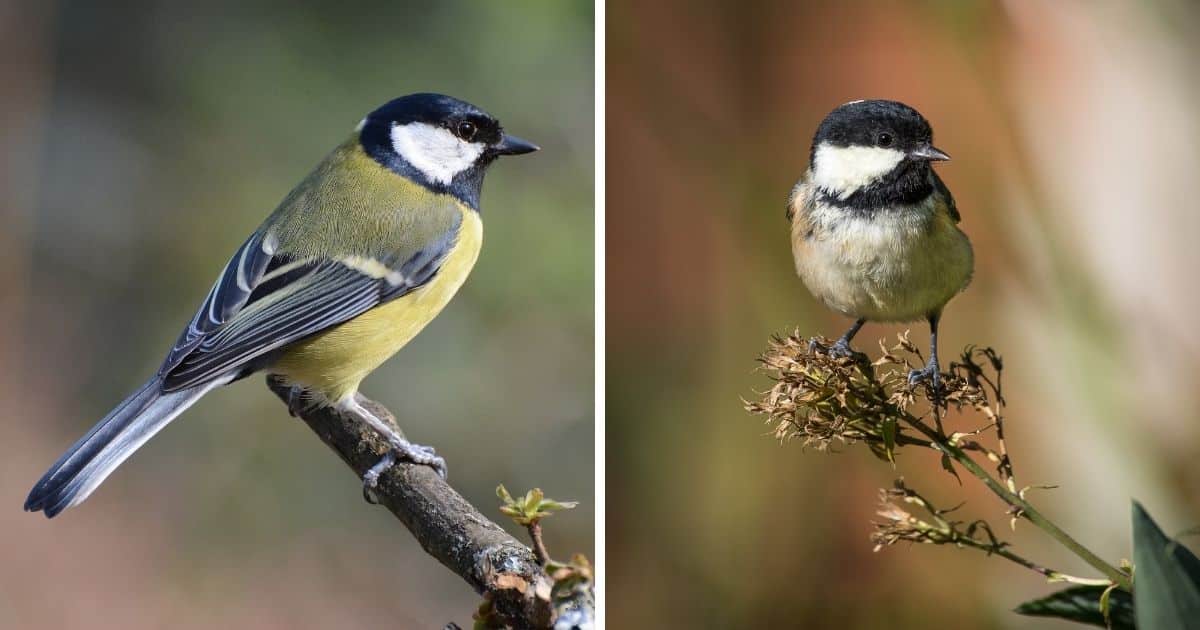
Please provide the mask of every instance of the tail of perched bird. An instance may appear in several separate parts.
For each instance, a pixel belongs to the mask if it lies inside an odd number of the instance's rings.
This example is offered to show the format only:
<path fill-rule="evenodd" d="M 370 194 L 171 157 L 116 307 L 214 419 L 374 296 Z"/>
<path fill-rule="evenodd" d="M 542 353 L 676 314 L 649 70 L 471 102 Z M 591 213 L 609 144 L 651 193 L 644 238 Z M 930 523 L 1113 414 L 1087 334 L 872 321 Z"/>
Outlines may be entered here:
<path fill-rule="evenodd" d="M 205 383 L 187 389 L 163 393 L 161 377 L 156 376 L 123 401 L 68 450 L 45 474 L 31 491 L 24 505 L 25 511 L 43 511 L 47 517 L 53 517 L 65 509 L 82 502 L 125 460 L 148 440 L 211 389 L 226 383 L 228 379 Z"/>

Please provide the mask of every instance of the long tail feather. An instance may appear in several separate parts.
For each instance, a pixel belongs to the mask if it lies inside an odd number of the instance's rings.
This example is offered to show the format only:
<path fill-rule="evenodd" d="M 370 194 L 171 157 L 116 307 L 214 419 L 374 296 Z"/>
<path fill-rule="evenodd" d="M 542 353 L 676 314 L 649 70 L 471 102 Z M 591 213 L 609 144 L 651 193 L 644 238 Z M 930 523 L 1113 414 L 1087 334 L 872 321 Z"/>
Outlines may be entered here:
<path fill-rule="evenodd" d="M 26 511 L 43 511 L 47 517 L 53 517 L 65 509 L 81 503 L 129 456 L 208 391 L 232 380 L 225 378 L 166 394 L 161 391 L 161 381 L 157 376 L 145 384 L 114 409 L 68 450 L 45 474 L 32 489 L 24 505 Z"/>

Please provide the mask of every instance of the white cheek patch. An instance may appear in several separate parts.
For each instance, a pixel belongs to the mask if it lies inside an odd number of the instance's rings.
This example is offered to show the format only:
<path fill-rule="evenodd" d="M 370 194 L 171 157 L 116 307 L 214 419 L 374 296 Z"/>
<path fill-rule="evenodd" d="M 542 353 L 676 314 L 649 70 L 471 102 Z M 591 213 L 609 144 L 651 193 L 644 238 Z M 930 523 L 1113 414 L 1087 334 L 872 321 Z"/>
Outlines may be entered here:
<path fill-rule="evenodd" d="M 411 123 L 394 126 L 390 132 L 394 151 L 431 180 L 447 186 L 457 174 L 471 167 L 485 150 L 485 145 L 481 143 L 469 143 L 458 138 L 446 129 L 423 123 Z"/>
<path fill-rule="evenodd" d="M 818 146 L 813 158 L 813 184 L 844 199 L 859 189 L 879 179 L 894 169 L 905 157 L 904 153 L 896 149 L 860 146 L 840 147 L 824 143 Z"/>

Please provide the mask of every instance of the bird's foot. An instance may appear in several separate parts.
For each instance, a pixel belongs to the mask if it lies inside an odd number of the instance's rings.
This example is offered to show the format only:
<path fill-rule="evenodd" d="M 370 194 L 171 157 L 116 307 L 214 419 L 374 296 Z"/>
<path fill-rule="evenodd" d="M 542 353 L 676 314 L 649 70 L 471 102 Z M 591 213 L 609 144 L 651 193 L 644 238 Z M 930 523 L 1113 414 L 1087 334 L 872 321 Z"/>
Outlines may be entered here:
<path fill-rule="evenodd" d="M 855 360 L 863 360 L 868 358 L 865 354 L 852 349 L 849 342 L 845 338 L 840 338 L 832 344 L 827 346 L 819 342 L 814 339 L 809 341 L 809 353 L 823 353 L 833 358 L 851 358 Z"/>
<path fill-rule="evenodd" d="M 317 402 L 311 399 L 310 394 L 303 388 L 299 386 L 293 386 L 289 388 L 287 399 L 287 405 L 289 413 L 293 417 L 300 417 L 305 413 L 319 406 Z"/>
<path fill-rule="evenodd" d="M 935 397 L 940 395 L 942 386 L 940 368 L 937 360 L 930 360 L 924 368 L 910 371 L 908 375 L 908 384 L 913 387 L 923 382 L 928 382 L 932 392 Z"/>
<path fill-rule="evenodd" d="M 843 338 L 836 341 L 828 350 L 828 354 L 832 357 L 838 358 L 847 357 L 852 358 L 865 357 L 864 354 L 856 351 L 851 348 L 848 340 Z"/>
<path fill-rule="evenodd" d="M 444 481 L 447 477 L 448 470 L 445 459 L 437 455 L 433 447 L 415 444 L 402 439 L 389 439 L 392 448 L 374 465 L 363 474 L 363 488 L 364 498 L 370 503 L 376 503 L 372 491 L 377 487 L 380 477 L 400 460 L 405 460 L 418 465 L 430 466 Z"/>

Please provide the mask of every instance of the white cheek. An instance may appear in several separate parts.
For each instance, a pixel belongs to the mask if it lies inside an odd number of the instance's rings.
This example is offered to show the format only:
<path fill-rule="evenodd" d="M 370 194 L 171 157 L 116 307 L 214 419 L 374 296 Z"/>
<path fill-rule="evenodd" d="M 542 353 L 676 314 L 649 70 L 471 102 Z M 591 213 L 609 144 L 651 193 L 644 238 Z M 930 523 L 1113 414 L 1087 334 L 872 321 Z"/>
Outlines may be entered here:
<path fill-rule="evenodd" d="M 879 147 L 865 147 L 861 146 L 839 147 L 822 142 L 815 152 L 813 163 L 813 182 L 819 187 L 842 198 L 846 198 L 855 191 L 877 180 L 891 171 L 905 158 L 904 153 L 898 150 Z"/>
<path fill-rule="evenodd" d="M 390 133 L 394 151 L 432 181 L 445 185 L 449 184 L 457 174 L 471 167 L 482 154 L 485 148 L 483 144 L 466 142 L 458 138 L 446 129 L 422 123 L 411 123 L 404 125 L 395 125 Z"/>

